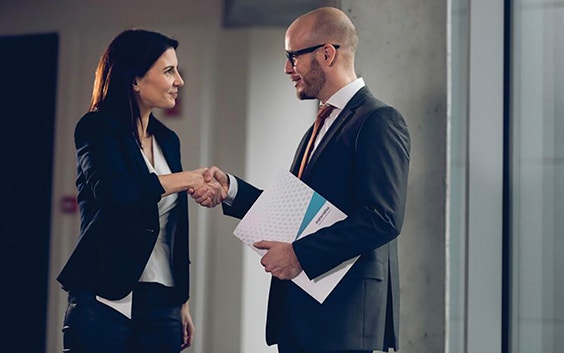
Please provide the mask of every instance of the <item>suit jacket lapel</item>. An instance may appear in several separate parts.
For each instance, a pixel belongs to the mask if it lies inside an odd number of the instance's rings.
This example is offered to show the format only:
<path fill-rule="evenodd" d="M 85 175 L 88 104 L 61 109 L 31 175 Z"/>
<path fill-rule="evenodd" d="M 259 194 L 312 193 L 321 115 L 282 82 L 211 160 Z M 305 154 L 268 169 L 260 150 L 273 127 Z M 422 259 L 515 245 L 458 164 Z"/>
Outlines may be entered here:
<path fill-rule="evenodd" d="M 148 171 L 145 161 L 140 151 L 140 148 L 135 138 L 135 137 L 125 125 L 123 121 L 119 120 L 113 116 L 114 112 L 103 112 L 104 116 L 106 117 L 108 122 L 111 127 L 115 129 L 115 133 L 118 134 L 124 138 L 123 143 L 127 153 L 128 153 L 135 162 L 140 171 L 144 172 Z"/>
<path fill-rule="evenodd" d="M 312 170 L 319 157 L 337 133 L 346 122 L 353 118 L 356 110 L 370 94 L 367 87 L 363 87 L 356 93 L 342 110 L 327 132 L 324 136 L 315 150 L 305 168 L 302 178 L 303 179 L 307 178 L 309 174 Z M 300 144 L 300 156 L 303 155 L 305 147 L 302 139 L 302 144 Z M 311 132 L 306 135 L 309 137 Z"/>

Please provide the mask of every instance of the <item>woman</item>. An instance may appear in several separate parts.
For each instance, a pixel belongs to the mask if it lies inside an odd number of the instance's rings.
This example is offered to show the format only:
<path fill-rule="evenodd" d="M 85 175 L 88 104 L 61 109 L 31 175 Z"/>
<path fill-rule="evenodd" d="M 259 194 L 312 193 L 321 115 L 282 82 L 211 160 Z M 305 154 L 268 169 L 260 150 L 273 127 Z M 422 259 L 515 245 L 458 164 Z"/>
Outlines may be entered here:
<path fill-rule="evenodd" d="M 178 352 L 192 343 L 194 327 L 189 310 L 189 274 L 187 192 L 203 191 L 213 200 L 222 198 L 204 182 L 200 171 L 182 171 L 179 138 L 152 115 L 152 108 L 174 108 L 179 89 L 184 83 L 179 73 L 176 52 L 178 42 L 161 34 L 144 30 L 125 30 L 112 41 L 102 56 L 97 67 L 89 112 L 80 119 L 75 130 L 75 142 L 77 153 L 77 187 L 81 216 L 80 239 L 71 256 L 57 279 L 69 294 L 69 303 L 65 317 L 63 330 L 64 348 L 71 352 L 156 352 L 161 353 Z"/>

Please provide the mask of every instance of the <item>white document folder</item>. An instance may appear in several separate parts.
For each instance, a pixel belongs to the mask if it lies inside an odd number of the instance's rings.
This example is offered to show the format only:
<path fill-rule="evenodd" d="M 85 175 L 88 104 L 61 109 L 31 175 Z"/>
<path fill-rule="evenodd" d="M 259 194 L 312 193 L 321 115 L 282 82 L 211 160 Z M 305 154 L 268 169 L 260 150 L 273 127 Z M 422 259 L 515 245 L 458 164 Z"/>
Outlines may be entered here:
<path fill-rule="evenodd" d="M 290 172 L 285 171 L 277 174 L 273 183 L 269 188 L 265 189 L 234 230 L 234 235 L 262 256 L 267 252 L 254 247 L 253 243 L 263 240 L 286 242 L 291 242 L 346 218 L 345 214 L 313 190 Z M 303 270 L 293 281 L 319 302 L 323 303 L 330 293 L 354 263 L 358 257 L 346 261 L 329 271 L 313 279 L 309 279 Z"/>

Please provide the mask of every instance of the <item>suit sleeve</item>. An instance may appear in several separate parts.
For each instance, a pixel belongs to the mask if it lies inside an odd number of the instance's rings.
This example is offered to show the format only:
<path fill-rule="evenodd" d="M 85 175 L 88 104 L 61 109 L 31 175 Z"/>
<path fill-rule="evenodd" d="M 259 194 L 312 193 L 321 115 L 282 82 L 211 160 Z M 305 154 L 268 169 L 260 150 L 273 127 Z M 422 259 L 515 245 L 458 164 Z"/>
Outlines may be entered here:
<path fill-rule="evenodd" d="M 238 186 L 238 191 L 236 196 L 231 206 L 224 204 L 222 204 L 224 214 L 230 216 L 240 219 L 244 217 L 247 212 L 258 198 L 263 191 L 257 188 L 243 180 L 235 176 L 237 180 Z"/>
<path fill-rule="evenodd" d="M 300 263 L 309 278 L 314 278 L 328 271 L 346 260 L 373 250 L 395 239 L 400 233 L 404 219 L 409 160 L 410 139 L 405 121 L 397 111 L 387 106 L 373 111 L 365 120 L 354 136 L 354 166 L 351 172 L 351 185 L 335 185 L 349 190 L 354 206 L 345 220 L 296 241 L 293 246 Z"/>
<path fill-rule="evenodd" d="M 79 188 L 89 188 L 89 190 L 102 207 L 109 206 L 113 209 L 129 209 L 158 202 L 164 190 L 156 175 L 146 170 L 138 169 L 144 167 L 134 161 L 135 153 L 139 153 L 133 139 L 122 130 L 117 129 L 107 122 L 107 118 L 100 113 L 89 113 L 80 120 L 75 129 L 75 142 L 77 154 L 77 164 L 80 179 L 76 182 Z"/>

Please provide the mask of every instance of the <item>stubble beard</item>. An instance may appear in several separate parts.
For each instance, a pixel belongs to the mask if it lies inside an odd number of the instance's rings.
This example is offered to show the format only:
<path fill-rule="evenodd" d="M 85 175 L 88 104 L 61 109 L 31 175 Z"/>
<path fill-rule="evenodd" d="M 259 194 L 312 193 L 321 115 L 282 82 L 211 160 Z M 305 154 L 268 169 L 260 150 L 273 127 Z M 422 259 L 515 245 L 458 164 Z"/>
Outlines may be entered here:
<path fill-rule="evenodd" d="M 303 90 L 297 92 L 298 98 L 301 100 L 314 99 L 318 99 L 321 89 L 325 86 L 326 80 L 326 76 L 319 63 L 316 58 L 312 58 L 309 72 L 302 77 L 302 80 L 304 84 Z"/>

